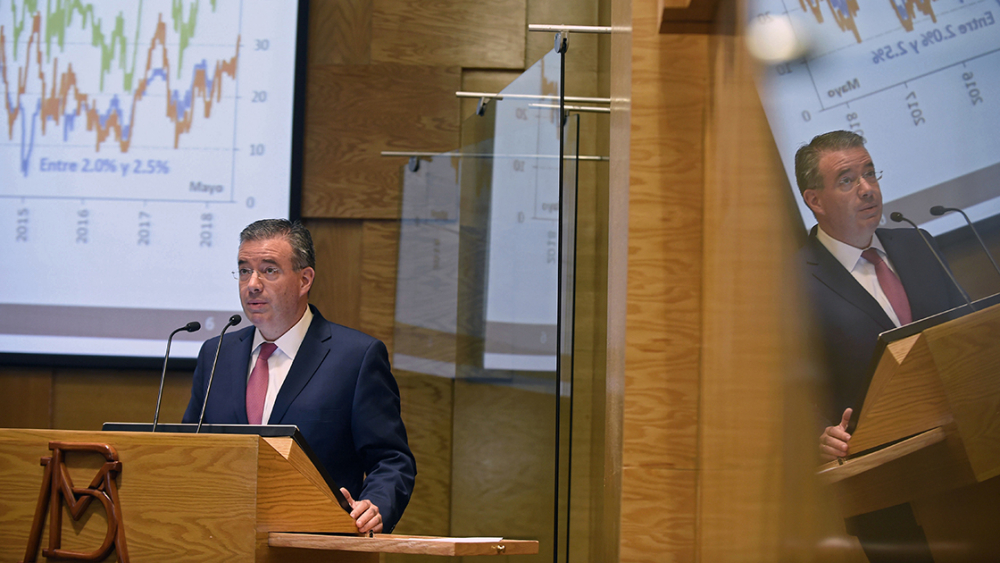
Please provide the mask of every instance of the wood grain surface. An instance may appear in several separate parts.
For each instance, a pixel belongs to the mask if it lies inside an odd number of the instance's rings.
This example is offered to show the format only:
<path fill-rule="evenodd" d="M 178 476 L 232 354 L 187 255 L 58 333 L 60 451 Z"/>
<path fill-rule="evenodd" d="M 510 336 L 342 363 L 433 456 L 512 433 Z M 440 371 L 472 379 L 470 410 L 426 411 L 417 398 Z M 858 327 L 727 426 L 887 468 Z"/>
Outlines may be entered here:
<path fill-rule="evenodd" d="M 526 540 L 514 540 L 499 538 L 499 542 L 488 539 L 436 537 L 388 534 L 371 537 L 351 537 L 305 534 L 271 533 L 268 540 L 269 546 L 280 547 L 295 547 L 336 551 L 359 552 L 376 552 L 417 555 L 458 556 L 503 555 L 521 555 L 538 553 L 538 542 Z"/>
<path fill-rule="evenodd" d="M 73 442 L 111 442 L 117 449 L 123 468 L 118 482 L 129 554 L 133 560 L 183 560 L 188 561 L 253 560 L 257 436 L 233 436 L 113 433 L 25 430 L 0 430 L 0 487 L 5 493 L 0 499 L 0 561 L 18 561 L 23 555 L 42 476 L 39 458 L 49 454 L 48 441 L 54 439 Z M 72 526 L 66 517 L 63 526 L 64 547 L 89 551 L 99 545 L 104 533 L 102 510 L 95 502 L 89 510 L 97 515 Z M 75 483 L 83 487 L 93 475 L 93 456 L 69 454 L 68 460 Z"/>
<path fill-rule="evenodd" d="M 303 453 L 287 439 L 273 439 L 278 450 L 258 436 L 80 432 L 52 430 L 0 430 L 0 489 L 6 493 L 0 497 L 0 560 L 15 560 L 23 554 L 41 483 L 41 457 L 49 454 L 48 441 L 109 443 L 115 447 L 122 465 L 119 487 L 127 546 L 132 560 L 222 561 L 253 561 L 259 533 L 270 531 L 299 531 L 356 533 L 353 521 L 339 506 Z M 106 529 L 104 510 L 94 502 L 79 523 L 64 517 L 63 547 L 87 552 L 99 545 Z M 76 487 L 86 487 L 103 457 L 70 452 L 65 459 Z"/>
<path fill-rule="evenodd" d="M 309 299 L 322 313 L 326 319 L 356 329 L 360 328 L 361 288 L 361 276 L 363 255 L 362 236 L 363 222 L 355 220 L 333 219 L 310 219 L 305 222 L 312 235 L 316 254 L 316 275 Z"/>
<path fill-rule="evenodd" d="M 949 408 L 954 419 L 977 479 L 981 481 L 1000 475 L 1000 380 L 997 376 L 1000 371 L 1000 341 L 996 338 L 1000 330 L 1000 306 L 995 306 L 926 330 L 925 334 L 941 379 Z"/>
<path fill-rule="evenodd" d="M 371 58 L 373 0 L 312 0 L 309 5 L 309 63 L 315 65 L 328 64 L 351 65 L 370 64 Z"/>
<path fill-rule="evenodd" d="M 438 0 L 434 2 L 419 0 L 374 0 L 374 13 L 372 23 L 372 60 L 377 63 L 402 63 L 412 65 L 447 66 L 474 68 L 521 68 L 524 62 L 526 23 L 526 0 L 496 0 L 491 2 L 459 0 Z"/>
<path fill-rule="evenodd" d="M 0 369 L 0 387 L 3 391 L 0 395 L 0 428 L 48 428 L 51 424 L 53 413 L 52 403 L 53 370 L 49 368 L 15 368 L 5 367 Z"/>
<path fill-rule="evenodd" d="M 407 65 L 387 62 L 373 65 L 322 65 L 310 67 L 307 96 L 303 204 L 303 215 L 312 218 L 398 218 L 400 209 L 398 168 L 406 159 L 383 158 L 380 153 L 384 150 L 409 150 L 442 152 L 454 149 L 458 141 L 458 103 L 454 95 L 461 85 L 459 67 L 438 67 Z"/>
<path fill-rule="evenodd" d="M 905 340 L 890 344 L 889 349 L 883 356 L 866 395 L 860 418 L 850 444 L 851 451 L 858 453 L 948 423 L 952 418 L 946 395 L 925 338 L 918 335 Z"/>

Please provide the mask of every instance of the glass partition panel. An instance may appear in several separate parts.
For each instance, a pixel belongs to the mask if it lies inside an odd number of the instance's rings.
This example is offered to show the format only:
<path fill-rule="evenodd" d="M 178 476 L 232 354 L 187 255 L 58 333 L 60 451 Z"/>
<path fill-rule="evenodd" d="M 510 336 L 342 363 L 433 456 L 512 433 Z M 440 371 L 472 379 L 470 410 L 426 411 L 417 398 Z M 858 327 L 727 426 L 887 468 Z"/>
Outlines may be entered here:
<path fill-rule="evenodd" d="M 564 166 L 561 150 L 575 155 L 575 125 L 565 128 L 559 107 L 562 54 L 553 51 L 536 63 L 463 125 L 463 148 L 407 165 L 402 171 L 403 203 L 397 290 L 393 368 L 454 379 L 451 466 L 451 534 L 457 536 L 499 536 L 540 540 L 539 555 L 518 558 L 524 562 L 558 560 L 556 538 L 566 527 L 568 464 L 568 425 L 572 336 L 572 276 L 575 157 Z"/>

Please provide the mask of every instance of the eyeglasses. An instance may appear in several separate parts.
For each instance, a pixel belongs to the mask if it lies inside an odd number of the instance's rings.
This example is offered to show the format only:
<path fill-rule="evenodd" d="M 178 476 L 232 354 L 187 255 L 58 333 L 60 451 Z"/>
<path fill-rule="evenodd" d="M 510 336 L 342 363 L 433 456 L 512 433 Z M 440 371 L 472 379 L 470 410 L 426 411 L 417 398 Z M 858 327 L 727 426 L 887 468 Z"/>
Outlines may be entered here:
<path fill-rule="evenodd" d="M 841 177 L 837 183 L 840 188 L 852 188 L 860 186 L 862 178 L 867 184 L 872 185 L 878 184 L 883 175 L 883 171 L 875 171 L 871 170 L 864 173 L 858 178 L 852 178 L 848 176 Z"/>
<path fill-rule="evenodd" d="M 258 270 L 251 268 L 241 268 L 232 272 L 233 277 L 243 283 L 248 282 L 255 271 L 257 273 L 258 279 L 262 279 L 268 281 L 276 281 L 283 273 L 280 268 L 273 266 L 268 266 L 262 270 Z"/>

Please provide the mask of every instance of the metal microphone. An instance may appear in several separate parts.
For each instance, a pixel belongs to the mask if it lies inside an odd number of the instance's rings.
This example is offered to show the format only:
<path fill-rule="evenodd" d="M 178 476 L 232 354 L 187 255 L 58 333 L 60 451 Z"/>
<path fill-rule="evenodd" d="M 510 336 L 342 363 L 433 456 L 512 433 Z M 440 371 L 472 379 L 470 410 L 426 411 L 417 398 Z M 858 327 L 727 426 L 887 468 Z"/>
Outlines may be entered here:
<path fill-rule="evenodd" d="M 201 327 L 200 323 L 196 321 L 188 322 L 184 327 L 176 329 L 169 335 L 166 350 L 158 395 L 152 429 L 154 433 L 156 430 L 163 392 L 165 377 L 172 339 L 174 335 L 181 331 L 192 332 L 198 331 Z"/>
<path fill-rule="evenodd" d="M 971 311 L 976 311 L 968 296 L 959 284 L 942 259 L 921 230 L 915 223 L 904 216 L 899 212 L 891 212 L 890 219 L 895 222 L 907 222 L 916 230 L 951 281 L 957 289 L 969 307 Z"/>
<path fill-rule="evenodd" d="M 978 232 L 973 223 L 964 211 L 958 208 L 948 208 L 938 205 L 929 209 L 930 213 L 934 216 L 941 216 L 948 212 L 954 211 L 959 212 L 963 216 L 985 252 L 989 258 L 996 271 L 1000 274 L 1000 268 Z"/>
<path fill-rule="evenodd" d="M 234 314 L 229 320 L 221 332 L 216 354 L 214 359 L 205 393 L 205 394 L 196 432 L 199 433 L 202 426 L 208 399 L 221 348 L 224 334 L 229 327 L 240 323 L 242 319 L 240 315 Z"/>

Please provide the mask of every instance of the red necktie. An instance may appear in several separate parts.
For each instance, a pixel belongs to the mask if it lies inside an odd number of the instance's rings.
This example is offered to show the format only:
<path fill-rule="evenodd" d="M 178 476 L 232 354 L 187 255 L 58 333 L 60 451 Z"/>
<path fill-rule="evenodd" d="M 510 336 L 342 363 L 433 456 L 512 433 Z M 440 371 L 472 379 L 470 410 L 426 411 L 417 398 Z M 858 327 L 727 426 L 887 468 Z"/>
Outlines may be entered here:
<path fill-rule="evenodd" d="M 879 255 L 876 249 L 870 248 L 862 251 L 862 257 L 874 265 L 878 282 L 897 316 L 901 325 L 912 323 L 912 315 L 907 296 L 899 279 Z"/>
<path fill-rule="evenodd" d="M 247 386 L 246 403 L 249 424 L 256 425 L 262 424 L 262 418 L 269 379 L 268 358 L 278 347 L 272 342 L 263 342 L 260 348 L 260 352 L 250 376 Z"/>

